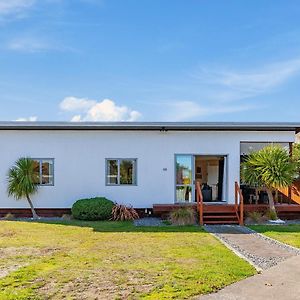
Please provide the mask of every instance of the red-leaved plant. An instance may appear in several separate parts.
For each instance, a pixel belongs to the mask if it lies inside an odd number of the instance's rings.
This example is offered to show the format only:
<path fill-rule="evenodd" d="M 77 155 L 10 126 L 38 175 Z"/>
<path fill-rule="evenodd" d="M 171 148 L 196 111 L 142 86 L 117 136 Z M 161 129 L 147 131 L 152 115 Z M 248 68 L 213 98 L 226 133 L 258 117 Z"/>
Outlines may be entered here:
<path fill-rule="evenodd" d="M 132 206 L 128 206 L 120 204 L 115 204 L 112 210 L 112 216 L 110 220 L 117 221 L 134 220 L 139 218 L 139 216 L 137 212 Z"/>

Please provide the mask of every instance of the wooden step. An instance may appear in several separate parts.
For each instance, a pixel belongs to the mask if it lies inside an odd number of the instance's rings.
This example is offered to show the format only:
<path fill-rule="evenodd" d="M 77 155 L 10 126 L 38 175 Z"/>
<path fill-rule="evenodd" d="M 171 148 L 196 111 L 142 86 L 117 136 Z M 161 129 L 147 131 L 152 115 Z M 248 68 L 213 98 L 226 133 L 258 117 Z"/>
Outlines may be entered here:
<path fill-rule="evenodd" d="M 234 211 L 205 211 L 204 209 L 203 213 L 206 214 L 233 214 L 236 212 Z"/>
<path fill-rule="evenodd" d="M 204 215 L 203 218 L 206 219 L 212 219 L 216 218 L 217 220 L 217 218 L 220 219 L 237 219 L 237 218 L 236 214 L 231 214 L 233 215 Z"/>
<path fill-rule="evenodd" d="M 225 220 L 221 221 L 223 220 L 204 220 L 204 224 L 239 224 L 239 222 L 237 220 L 233 221 Z"/>

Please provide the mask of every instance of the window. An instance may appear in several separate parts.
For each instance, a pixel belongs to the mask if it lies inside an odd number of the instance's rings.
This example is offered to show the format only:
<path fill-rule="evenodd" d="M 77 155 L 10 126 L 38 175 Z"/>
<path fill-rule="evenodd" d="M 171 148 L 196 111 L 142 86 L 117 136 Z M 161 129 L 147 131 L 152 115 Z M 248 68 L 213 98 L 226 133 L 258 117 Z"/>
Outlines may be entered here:
<path fill-rule="evenodd" d="M 107 159 L 106 162 L 106 184 L 109 185 L 136 185 L 136 159 Z"/>
<path fill-rule="evenodd" d="M 34 168 L 37 174 L 38 174 L 38 178 L 36 183 L 40 185 L 54 185 L 54 159 L 33 159 L 35 167 Z"/>
<path fill-rule="evenodd" d="M 267 146 L 271 146 L 271 145 L 275 146 L 279 146 L 289 151 L 289 143 L 281 142 L 241 142 L 240 145 L 240 154 L 241 156 L 245 156 L 251 153 L 251 152 L 260 150 Z"/>

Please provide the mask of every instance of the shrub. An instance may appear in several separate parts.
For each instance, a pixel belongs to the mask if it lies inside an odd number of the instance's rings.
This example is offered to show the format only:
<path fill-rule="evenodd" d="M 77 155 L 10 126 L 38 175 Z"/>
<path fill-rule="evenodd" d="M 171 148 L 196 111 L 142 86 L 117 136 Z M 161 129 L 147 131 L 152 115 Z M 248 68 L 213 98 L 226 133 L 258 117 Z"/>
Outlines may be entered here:
<path fill-rule="evenodd" d="M 94 197 L 96 198 L 82 199 L 78 200 L 73 204 L 72 209 L 72 214 L 75 219 L 84 220 L 91 220 L 89 221 L 98 220 L 107 220 L 110 218 L 114 204 L 113 202 L 103 197 Z"/>
<path fill-rule="evenodd" d="M 172 225 L 171 221 L 169 220 L 164 220 L 161 222 L 165 225 Z"/>
<path fill-rule="evenodd" d="M 170 215 L 170 220 L 173 225 L 194 225 L 196 222 L 196 218 L 194 209 L 187 207 L 188 208 L 183 207 L 183 208 L 176 209 L 171 212 Z"/>
<path fill-rule="evenodd" d="M 63 214 L 61 218 L 63 219 L 61 220 L 71 220 L 72 219 L 72 215 L 68 214 Z"/>
<path fill-rule="evenodd" d="M 5 220 L 11 220 L 15 219 L 15 215 L 11 213 L 7 213 L 3 218 Z"/>
<path fill-rule="evenodd" d="M 111 220 L 118 221 L 131 220 L 138 219 L 139 217 L 139 216 L 135 209 L 131 206 L 127 206 L 119 204 L 115 204 L 112 210 L 112 215 Z"/>
<path fill-rule="evenodd" d="M 273 210 L 269 210 L 266 212 L 266 216 L 268 220 L 277 220 L 278 218 L 276 212 L 272 211 Z"/>
<path fill-rule="evenodd" d="M 251 220 L 252 221 L 256 223 L 260 223 L 262 221 L 262 217 L 263 217 L 262 213 L 257 211 L 252 211 L 254 212 L 250 212 L 249 211 L 248 216 Z"/>

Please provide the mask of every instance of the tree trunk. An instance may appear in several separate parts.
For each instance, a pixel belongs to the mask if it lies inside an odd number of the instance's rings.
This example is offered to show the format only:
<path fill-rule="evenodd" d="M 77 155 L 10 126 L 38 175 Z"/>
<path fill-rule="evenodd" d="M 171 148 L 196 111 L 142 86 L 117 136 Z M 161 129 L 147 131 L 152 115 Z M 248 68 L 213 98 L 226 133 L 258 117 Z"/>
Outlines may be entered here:
<path fill-rule="evenodd" d="M 255 204 L 258 205 L 259 197 L 258 189 L 256 187 L 255 189 L 255 197 L 256 199 Z"/>
<path fill-rule="evenodd" d="M 33 205 L 31 200 L 29 196 L 30 195 L 26 195 L 26 197 L 31 209 L 33 219 L 39 219 L 39 217 L 36 212 Z"/>
<path fill-rule="evenodd" d="M 278 200 L 279 196 L 278 191 L 276 188 L 275 195 L 275 199 L 274 199 L 276 204 L 278 204 Z"/>
<path fill-rule="evenodd" d="M 269 203 L 269 205 L 270 211 L 274 212 L 276 216 L 276 219 L 278 219 L 276 210 L 274 202 L 273 194 L 271 190 L 267 188 L 266 190 L 268 195 Z"/>

